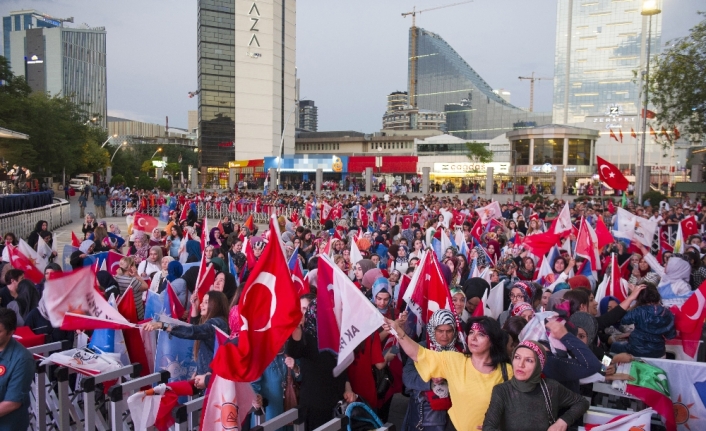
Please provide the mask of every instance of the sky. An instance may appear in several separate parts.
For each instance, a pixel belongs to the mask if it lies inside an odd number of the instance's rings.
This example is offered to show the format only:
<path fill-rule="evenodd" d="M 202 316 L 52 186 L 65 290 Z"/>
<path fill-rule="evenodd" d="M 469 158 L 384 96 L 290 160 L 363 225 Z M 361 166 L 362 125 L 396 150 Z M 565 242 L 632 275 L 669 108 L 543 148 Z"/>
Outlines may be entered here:
<path fill-rule="evenodd" d="M 297 4 L 297 69 L 301 84 L 300 97 L 316 101 L 319 115 L 319 130 L 353 130 L 370 133 L 380 130 L 388 93 L 407 90 L 408 31 L 412 17 L 404 18 L 400 15 L 416 6 L 418 10 L 456 3 L 461 0 L 300 0 Z M 191 0 L 0 0 L 0 16 L 7 16 L 11 10 L 32 9 L 57 17 L 75 17 L 76 26 L 86 22 L 90 27 L 105 26 L 107 31 L 108 115 L 163 124 L 167 115 L 171 127 L 187 127 L 187 110 L 197 110 L 197 99 L 189 99 L 187 93 L 197 89 L 196 61 L 197 1 Z M 493 87 L 510 90 L 513 105 L 529 107 L 530 82 L 518 80 L 518 76 L 553 77 L 557 0 L 476 0 L 470 3 L 417 14 L 417 26 L 439 34 Z M 703 0 L 663 0 L 662 43 L 688 34 L 689 29 L 699 22 L 698 10 L 706 10 Z M 552 81 L 538 81 L 535 85 L 535 111 L 552 111 Z"/>

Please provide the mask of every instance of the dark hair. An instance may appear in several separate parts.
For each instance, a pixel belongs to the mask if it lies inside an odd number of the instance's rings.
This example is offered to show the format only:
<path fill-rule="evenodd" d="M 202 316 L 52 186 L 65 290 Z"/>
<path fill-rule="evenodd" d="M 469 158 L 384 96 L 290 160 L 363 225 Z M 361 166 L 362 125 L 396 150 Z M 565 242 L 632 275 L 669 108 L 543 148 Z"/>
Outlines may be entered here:
<path fill-rule="evenodd" d="M 509 363 L 509 358 L 506 347 L 505 335 L 501 328 L 499 323 L 494 319 L 484 316 L 482 317 L 478 317 L 470 318 L 467 323 L 468 332 L 466 333 L 466 337 L 474 323 L 478 323 L 482 326 L 489 338 L 491 344 L 490 347 L 490 363 L 485 365 L 496 367 L 502 363 Z M 467 352 L 467 356 L 470 356 L 470 352 Z"/>
<path fill-rule="evenodd" d="M 587 290 L 583 289 L 574 289 L 565 292 L 563 298 L 565 301 L 569 301 L 570 305 L 570 313 L 572 315 L 580 310 L 581 305 L 585 305 L 587 308 L 589 301 L 589 294 Z"/>
<path fill-rule="evenodd" d="M 636 306 L 650 305 L 655 304 L 661 304 L 661 296 L 657 288 L 654 284 L 647 282 L 643 283 L 647 287 L 639 293 L 636 300 Z"/>
<path fill-rule="evenodd" d="M 5 308 L 0 308 L 0 324 L 4 327 L 7 332 L 12 332 L 16 330 L 17 324 L 17 317 L 16 313 L 12 310 Z"/>
<path fill-rule="evenodd" d="M 300 300 L 303 299 L 310 300 L 308 301 L 313 301 L 317 299 L 316 294 L 311 293 L 307 293 L 300 296 Z"/>
<path fill-rule="evenodd" d="M 183 239 L 184 235 L 183 230 L 181 226 L 176 224 L 171 227 L 176 230 L 177 236 L 178 238 Z M 169 232 L 169 236 L 171 236 L 171 232 Z"/>
<path fill-rule="evenodd" d="M 564 270 L 567 268 L 568 264 L 567 260 L 562 256 L 559 256 L 552 264 L 552 271 L 553 271 L 557 270 L 555 268 L 556 263 L 560 260 L 563 261 L 564 265 Z"/>
<path fill-rule="evenodd" d="M 58 264 L 53 262 L 46 264 L 45 270 L 48 269 L 59 272 L 63 272 L 63 268 Z"/>
<path fill-rule="evenodd" d="M 20 315 L 25 319 L 29 312 L 37 307 L 40 299 L 40 295 L 33 282 L 27 279 L 23 279 L 18 285 L 18 297 L 16 298 L 19 308 Z"/>
<path fill-rule="evenodd" d="M 701 260 L 700 256 L 697 252 L 693 251 L 687 251 L 687 252 L 683 254 L 685 255 L 692 268 L 692 270 L 697 270 L 701 265 Z M 696 247 L 694 246 L 689 246 L 692 247 Z"/>
<path fill-rule="evenodd" d="M 16 236 L 15 234 L 11 232 L 7 232 L 3 237 L 3 245 L 4 243 L 4 239 L 8 236 L 12 237 L 12 245 L 16 246 L 17 244 L 18 246 L 18 241 Z"/>
<path fill-rule="evenodd" d="M 508 318 L 502 328 L 508 335 L 512 339 L 515 344 L 519 343 L 519 335 L 524 328 L 528 323 L 526 319 L 519 316 L 514 316 Z"/>
<path fill-rule="evenodd" d="M 318 268 L 318 259 L 320 259 L 316 256 L 315 256 L 311 258 L 310 258 L 307 264 L 307 270 L 310 271 L 311 271 Z"/>
<path fill-rule="evenodd" d="M 229 306 L 227 298 L 225 294 L 218 291 L 211 290 L 205 294 L 209 296 L 207 313 L 205 316 L 201 316 L 199 323 L 201 324 L 205 323 L 208 319 L 220 317 L 227 323 L 229 315 Z M 193 354 L 194 360 L 198 360 L 198 352 L 200 345 L 200 340 L 196 340 L 194 343 Z"/>
<path fill-rule="evenodd" d="M 17 269 L 12 268 L 14 269 L 9 269 L 5 276 L 5 284 L 8 285 L 14 280 L 18 280 L 20 277 L 24 275 L 24 271 Z"/>

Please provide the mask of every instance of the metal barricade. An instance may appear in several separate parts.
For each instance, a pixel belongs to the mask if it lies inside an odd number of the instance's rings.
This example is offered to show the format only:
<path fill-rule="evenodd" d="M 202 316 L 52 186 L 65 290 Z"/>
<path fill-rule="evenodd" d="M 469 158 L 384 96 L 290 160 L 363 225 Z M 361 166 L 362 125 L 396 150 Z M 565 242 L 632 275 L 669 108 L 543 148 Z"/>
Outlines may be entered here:
<path fill-rule="evenodd" d="M 155 373 L 123 383 L 114 385 L 109 389 L 108 393 L 110 400 L 110 421 L 111 425 L 110 429 L 113 431 L 126 431 L 130 429 L 128 425 L 130 418 L 127 406 L 127 398 L 145 386 L 151 386 L 156 383 L 167 383 L 171 374 L 167 371 L 163 371 Z"/>
<path fill-rule="evenodd" d="M 84 425 L 85 431 L 94 431 L 96 427 L 100 430 L 109 430 L 110 417 L 104 418 L 98 414 L 94 415 L 91 409 L 98 413 L 95 403 L 96 399 L 95 394 L 95 389 L 97 384 L 108 382 L 112 380 L 118 380 L 122 377 L 128 375 L 133 379 L 139 377 L 142 369 L 142 365 L 138 363 L 132 363 L 132 364 L 114 371 L 91 377 L 81 379 L 81 388 L 83 392 L 84 410 Z M 97 417 L 98 423 L 95 422 Z M 110 411 L 107 415 L 110 416 Z"/>
<path fill-rule="evenodd" d="M 203 406 L 204 398 L 203 396 L 191 400 L 175 408 L 172 412 L 172 414 L 175 420 L 175 431 L 190 431 L 194 429 L 199 429 L 198 421 L 194 419 L 194 413 L 200 412 Z"/>
<path fill-rule="evenodd" d="M 53 230 L 71 223 L 70 203 L 64 199 L 58 198 L 54 198 L 55 203 L 43 207 L 26 210 L 7 213 L 0 215 L 0 232 L 4 233 L 11 232 L 15 234 L 18 238 L 26 238 L 35 229 L 37 221 L 44 220 L 48 222 L 48 230 Z"/>
<path fill-rule="evenodd" d="M 40 360 L 36 360 L 36 366 L 35 379 L 33 383 L 30 398 L 30 423 L 34 419 L 37 431 L 47 431 L 47 418 L 48 412 L 47 408 L 48 392 L 50 389 L 46 375 L 46 365 L 39 365 Z M 67 341 L 55 342 L 27 348 L 34 355 L 45 357 L 49 354 L 58 351 L 66 350 L 71 348 L 71 343 Z M 49 416 L 49 426 L 52 427 L 53 415 Z"/>

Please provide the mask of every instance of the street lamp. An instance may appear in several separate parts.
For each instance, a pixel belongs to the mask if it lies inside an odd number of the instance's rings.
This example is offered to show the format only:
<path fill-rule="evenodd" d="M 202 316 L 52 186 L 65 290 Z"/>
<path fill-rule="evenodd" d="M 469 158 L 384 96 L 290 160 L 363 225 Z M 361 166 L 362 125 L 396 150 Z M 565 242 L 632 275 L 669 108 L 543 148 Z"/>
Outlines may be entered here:
<path fill-rule="evenodd" d="M 95 117 L 88 119 L 84 124 L 84 125 L 88 125 L 90 123 L 95 123 L 97 121 L 97 117 Z"/>
<path fill-rule="evenodd" d="M 119 135 L 115 134 L 113 135 L 108 137 L 108 139 L 102 144 L 100 148 L 102 148 L 112 139 L 117 137 Z"/>
<path fill-rule="evenodd" d="M 112 162 L 118 151 L 122 148 L 127 145 L 127 141 L 124 141 L 116 150 L 113 154 L 110 160 L 112 164 Z"/>
<path fill-rule="evenodd" d="M 277 182 L 274 186 L 274 190 L 279 190 L 281 171 L 281 167 L 283 156 L 284 156 L 283 151 L 284 137 L 286 129 L 292 114 L 296 111 L 299 105 L 298 104 L 300 99 L 296 99 L 298 100 L 294 100 L 294 105 L 288 115 L 284 125 L 282 129 L 281 136 L 280 146 L 278 155 L 277 178 Z M 306 100 L 306 98 L 303 99 Z"/>
<path fill-rule="evenodd" d="M 644 0 L 641 15 L 649 17 L 648 26 L 648 32 L 646 56 L 646 68 L 644 76 L 644 98 L 642 134 L 640 158 L 640 170 L 638 173 L 639 182 L 638 187 L 638 203 L 640 203 L 644 192 L 644 167 L 646 143 L 647 114 L 648 106 L 649 80 L 650 60 L 651 36 L 651 26 L 652 16 L 662 12 L 658 7 L 657 0 Z"/>
<path fill-rule="evenodd" d="M 154 157 L 157 153 L 162 151 L 162 148 L 158 148 L 150 158 L 150 159 L 154 158 Z"/>

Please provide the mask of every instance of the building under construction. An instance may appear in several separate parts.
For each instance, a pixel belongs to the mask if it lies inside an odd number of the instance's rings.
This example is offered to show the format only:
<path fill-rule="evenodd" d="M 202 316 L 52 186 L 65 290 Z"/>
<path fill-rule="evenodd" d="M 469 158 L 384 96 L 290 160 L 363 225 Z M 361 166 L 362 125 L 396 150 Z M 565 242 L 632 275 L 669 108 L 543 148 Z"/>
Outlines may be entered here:
<path fill-rule="evenodd" d="M 515 106 L 496 93 L 490 85 L 445 41 L 439 35 L 413 25 L 410 29 L 409 60 L 409 87 L 408 92 L 411 105 L 421 109 L 446 113 L 446 122 L 448 133 L 463 139 L 484 140 L 492 139 L 509 131 L 523 128 L 550 124 L 552 117 L 551 113 L 528 112 Z"/>

